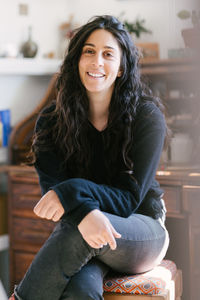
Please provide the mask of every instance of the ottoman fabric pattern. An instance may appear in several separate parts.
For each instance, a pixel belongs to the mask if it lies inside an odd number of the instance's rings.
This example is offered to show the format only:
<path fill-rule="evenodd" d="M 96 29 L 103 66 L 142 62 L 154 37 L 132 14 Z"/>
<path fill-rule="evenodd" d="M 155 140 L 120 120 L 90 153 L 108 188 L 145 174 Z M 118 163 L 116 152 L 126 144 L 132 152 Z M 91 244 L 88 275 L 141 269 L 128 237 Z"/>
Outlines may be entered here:
<path fill-rule="evenodd" d="M 126 294 L 149 295 L 154 295 L 161 294 L 165 293 L 168 284 L 173 278 L 177 270 L 175 263 L 169 260 L 163 260 L 160 265 L 159 265 L 152 270 L 145 273 L 135 275 L 125 276 L 121 276 L 109 278 L 105 278 L 103 287 L 105 292 L 117 293 Z"/>

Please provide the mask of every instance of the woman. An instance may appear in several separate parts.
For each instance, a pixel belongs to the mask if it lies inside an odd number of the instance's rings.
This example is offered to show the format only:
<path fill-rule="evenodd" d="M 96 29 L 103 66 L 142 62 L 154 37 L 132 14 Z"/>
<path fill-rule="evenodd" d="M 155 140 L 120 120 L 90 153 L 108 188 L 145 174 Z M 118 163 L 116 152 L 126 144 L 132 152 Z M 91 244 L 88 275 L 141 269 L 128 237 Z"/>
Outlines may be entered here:
<path fill-rule="evenodd" d="M 34 164 L 38 173 L 43 196 L 33 210 L 40 217 L 59 222 L 52 234 L 38 253 L 23 279 L 15 289 L 15 299 L 31 300 L 82 299 L 103 299 L 102 279 L 109 270 L 128 273 L 140 273 L 150 270 L 162 260 L 168 247 L 168 235 L 164 225 L 165 211 L 161 197 L 163 193 L 154 177 L 167 134 L 167 129 L 160 100 L 152 96 L 142 85 L 138 68 L 138 52 L 124 26 L 113 16 L 98 16 L 78 29 L 71 41 L 57 81 L 58 94 L 56 102 L 47 107 L 38 118 L 33 146 Z"/>

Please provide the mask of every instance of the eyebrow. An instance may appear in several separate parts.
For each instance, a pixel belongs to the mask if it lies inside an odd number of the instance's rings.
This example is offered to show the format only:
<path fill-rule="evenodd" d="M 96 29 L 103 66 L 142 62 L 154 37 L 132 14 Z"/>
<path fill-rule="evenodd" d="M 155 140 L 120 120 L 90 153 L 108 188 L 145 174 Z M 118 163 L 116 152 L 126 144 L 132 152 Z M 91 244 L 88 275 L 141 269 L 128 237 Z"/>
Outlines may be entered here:
<path fill-rule="evenodd" d="M 104 48 L 113 50 L 117 50 L 113 47 L 109 46 L 105 45 L 107 46 L 104 46 Z M 85 43 L 84 46 L 90 46 L 95 47 L 95 45 L 91 43 Z"/>

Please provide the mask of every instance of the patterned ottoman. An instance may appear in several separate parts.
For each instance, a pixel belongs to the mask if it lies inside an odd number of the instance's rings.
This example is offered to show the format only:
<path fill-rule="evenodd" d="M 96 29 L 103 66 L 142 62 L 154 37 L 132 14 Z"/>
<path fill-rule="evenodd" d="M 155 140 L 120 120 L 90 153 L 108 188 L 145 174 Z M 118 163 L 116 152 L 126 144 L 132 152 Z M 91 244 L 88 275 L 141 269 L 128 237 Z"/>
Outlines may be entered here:
<path fill-rule="evenodd" d="M 182 275 L 181 270 L 177 270 L 175 263 L 169 260 L 163 260 L 160 265 L 159 265 L 152 270 L 148 272 L 137 275 L 132 275 L 119 277 L 119 276 L 105 279 L 103 287 L 104 289 L 104 300 L 118 300 L 122 299 L 145 300 L 151 299 L 152 300 L 180 300 L 182 293 Z"/>

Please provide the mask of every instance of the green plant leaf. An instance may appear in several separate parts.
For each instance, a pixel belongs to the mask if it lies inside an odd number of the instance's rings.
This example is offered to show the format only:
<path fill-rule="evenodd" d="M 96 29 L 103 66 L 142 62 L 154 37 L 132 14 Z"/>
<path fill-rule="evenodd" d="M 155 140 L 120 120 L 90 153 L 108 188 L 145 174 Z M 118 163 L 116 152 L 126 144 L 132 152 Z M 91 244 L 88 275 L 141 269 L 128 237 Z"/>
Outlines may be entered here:
<path fill-rule="evenodd" d="M 125 19 L 124 24 L 129 33 L 133 33 L 135 34 L 138 39 L 142 33 L 151 33 L 153 32 L 144 27 L 145 20 L 143 18 L 142 20 L 136 19 L 136 21 L 131 23 L 126 20 Z"/>

